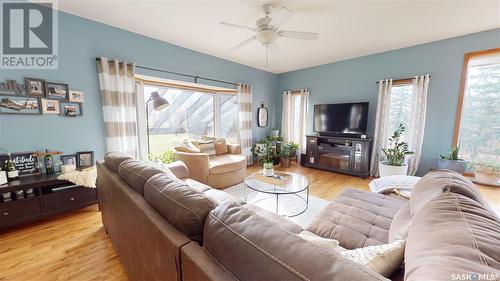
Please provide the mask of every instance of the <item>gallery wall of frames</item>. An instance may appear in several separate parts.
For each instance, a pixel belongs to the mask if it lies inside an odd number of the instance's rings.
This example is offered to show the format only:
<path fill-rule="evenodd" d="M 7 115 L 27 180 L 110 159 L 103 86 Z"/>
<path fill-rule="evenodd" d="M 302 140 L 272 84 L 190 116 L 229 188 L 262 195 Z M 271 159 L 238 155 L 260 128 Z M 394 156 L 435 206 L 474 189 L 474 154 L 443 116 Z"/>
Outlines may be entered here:
<path fill-rule="evenodd" d="M 39 115 L 37 114 L 56 115 L 67 117 L 77 117 L 83 115 L 84 94 L 82 91 L 70 89 L 68 84 L 62 83 L 51 82 L 35 78 L 24 78 L 24 84 L 19 84 L 14 80 L 10 80 L 0 83 L 0 114 Z"/>

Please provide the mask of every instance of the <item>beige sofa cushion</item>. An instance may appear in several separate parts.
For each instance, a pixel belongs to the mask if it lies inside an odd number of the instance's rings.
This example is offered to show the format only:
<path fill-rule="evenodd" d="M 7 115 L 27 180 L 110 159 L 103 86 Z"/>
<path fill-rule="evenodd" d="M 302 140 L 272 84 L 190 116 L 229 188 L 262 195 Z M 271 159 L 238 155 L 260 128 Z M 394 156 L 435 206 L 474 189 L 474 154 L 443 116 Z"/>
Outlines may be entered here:
<path fill-rule="evenodd" d="M 444 193 L 427 203 L 413 219 L 406 245 L 405 258 L 405 281 L 422 280 L 492 280 L 491 275 L 496 274 L 497 281 L 500 274 L 500 219 L 475 200 L 456 193 Z M 457 279 L 457 276 L 463 274 L 469 278 L 471 274 L 487 274 L 489 279 Z"/>
<path fill-rule="evenodd" d="M 239 169 L 246 168 L 247 161 L 245 156 L 241 155 L 229 154 L 222 154 L 212 158 L 209 161 L 209 174 L 222 174 L 231 172 L 239 170 Z"/>
<path fill-rule="evenodd" d="M 228 149 L 226 142 L 227 141 L 223 138 L 215 138 L 204 136 L 201 138 L 204 140 L 211 140 L 215 147 L 215 151 L 216 155 L 224 154 L 229 152 Z"/>
<path fill-rule="evenodd" d="M 268 220 L 248 209 L 235 203 L 224 203 L 209 213 L 206 220 L 204 231 L 204 247 L 210 254 L 215 259 L 239 280 L 250 280 L 254 281 L 271 280 L 303 281 L 308 280 L 313 281 L 336 280 L 388 280 L 369 269 L 344 258 L 337 253 L 328 252 L 275 225 Z"/>
<path fill-rule="evenodd" d="M 388 242 L 388 233 L 393 217 L 399 209 L 406 201 L 381 194 L 348 188 L 343 190 L 334 201 L 330 202 L 313 220 L 306 229 L 322 237 L 338 240 L 341 246 L 347 249 L 352 249 L 375 245 L 384 244 Z"/>
<path fill-rule="evenodd" d="M 188 140 L 184 140 L 180 145 L 175 147 L 176 150 L 181 152 L 194 153 L 199 153 L 201 152 L 198 146 L 198 143 L 194 144 L 193 142 Z"/>
<path fill-rule="evenodd" d="M 215 207 L 214 203 L 202 193 L 191 188 L 184 182 L 180 180 L 172 178 L 164 174 L 159 174 L 150 178 L 146 183 L 144 190 L 144 197 L 148 203 L 152 206 L 161 214 L 173 225 L 191 239 L 196 241 L 201 242 L 203 238 L 203 226 L 205 222 L 206 215 Z"/>
<path fill-rule="evenodd" d="M 199 147 L 201 152 L 206 154 L 210 156 L 215 156 L 216 154 L 215 146 L 213 142 L 211 141 L 204 141 L 199 143 Z"/>

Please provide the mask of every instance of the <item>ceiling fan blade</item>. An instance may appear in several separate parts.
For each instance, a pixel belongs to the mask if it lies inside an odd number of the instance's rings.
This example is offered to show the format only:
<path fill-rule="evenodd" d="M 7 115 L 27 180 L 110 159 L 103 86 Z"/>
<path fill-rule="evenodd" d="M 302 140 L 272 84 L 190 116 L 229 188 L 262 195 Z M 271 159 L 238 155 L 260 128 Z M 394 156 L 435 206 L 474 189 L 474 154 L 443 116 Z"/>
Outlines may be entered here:
<path fill-rule="evenodd" d="M 223 22 L 219 22 L 220 25 L 223 25 L 229 27 L 240 29 L 244 29 L 252 31 L 257 31 L 256 28 L 249 27 L 235 24 Z"/>
<path fill-rule="evenodd" d="M 279 36 L 291 38 L 296 39 L 313 41 L 318 39 L 319 34 L 317 33 L 310 32 L 294 31 L 281 30 L 278 32 Z"/>
<path fill-rule="evenodd" d="M 276 41 L 274 42 L 273 43 L 269 45 L 269 49 L 272 55 L 278 55 L 282 53 L 280 48 L 277 42 Z"/>
<path fill-rule="evenodd" d="M 231 48 L 231 50 L 234 50 L 242 47 L 246 45 L 255 40 L 256 40 L 256 35 L 253 36 L 241 42 L 237 45 Z"/>
<path fill-rule="evenodd" d="M 293 12 L 284 7 L 282 7 L 279 12 L 275 15 L 269 23 L 269 25 L 278 28 L 293 16 Z"/>

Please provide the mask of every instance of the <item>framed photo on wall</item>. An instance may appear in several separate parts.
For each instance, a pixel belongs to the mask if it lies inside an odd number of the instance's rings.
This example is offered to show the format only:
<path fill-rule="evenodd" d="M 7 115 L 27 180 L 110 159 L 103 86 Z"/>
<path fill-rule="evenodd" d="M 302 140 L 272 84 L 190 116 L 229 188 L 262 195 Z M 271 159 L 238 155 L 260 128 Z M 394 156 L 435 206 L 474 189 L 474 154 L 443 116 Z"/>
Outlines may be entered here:
<path fill-rule="evenodd" d="M 45 84 L 45 80 L 41 79 L 31 78 L 25 78 L 25 82 L 26 94 L 29 95 L 33 96 L 44 97 L 46 94 Z"/>
<path fill-rule="evenodd" d="M 42 113 L 45 114 L 52 114 L 56 115 L 60 114 L 60 109 L 59 102 L 58 100 L 46 99 L 42 98 L 41 106 L 42 108 Z"/>
<path fill-rule="evenodd" d="M 84 92 L 82 91 L 74 90 L 70 90 L 69 93 L 69 100 L 70 102 L 74 102 L 83 103 L 84 101 Z"/>
<path fill-rule="evenodd" d="M 40 99 L 37 97 L 22 96 L 6 95 L 0 95 L 0 113 L 5 114 L 33 114 L 33 115 L 41 113 L 40 108 L 41 107 L 40 103 Z"/>
<path fill-rule="evenodd" d="M 77 152 L 77 167 L 80 168 L 85 168 L 92 167 L 94 164 L 94 152 L 92 151 L 86 151 L 84 152 Z"/>
<path fill-rule="evenodd" d="M 52 99 L 66 99 L 68 98 L 69 90 L 69 85 L 67 84 L 61 83 L 47 82 L 45 83 L 46 87 L 46 97 Z"/>
<path fill-rule="evenodd" d="M 80 103 L 70 102 L 61 101 L 61 115 L 67 117 L 74 117 L 83 115 L 82 109 Z"/>

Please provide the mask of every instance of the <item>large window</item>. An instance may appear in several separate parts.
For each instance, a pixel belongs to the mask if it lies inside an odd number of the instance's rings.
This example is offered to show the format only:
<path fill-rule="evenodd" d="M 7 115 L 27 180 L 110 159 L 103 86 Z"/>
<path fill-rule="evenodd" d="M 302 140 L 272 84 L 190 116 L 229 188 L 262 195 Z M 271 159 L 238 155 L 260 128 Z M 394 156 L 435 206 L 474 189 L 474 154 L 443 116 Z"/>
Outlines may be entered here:
<path fill-rule="evenodd" d="M 145 103 L 147 103 L 147 129 L 149 133 L 149 145 L 150 153 L 155 154 L 161 153 L 171 149 L 186 139 L 199 139 L 203 136 L 218 137 L 226 138 L 228 142 L 236 142 L 238 135 L 238 112 L 237 95 L 195 90 L 184 87 L 165 86 L 152 84 L 144 84 L 143 90 Z M 158 92 L 160 96 L 168 101 L 169 107 L 158 111 L 154 111 L 152 102 L 147 102 L 153 92 Z"/>
<path fill-rule="evenodd" d="M 389 111 L 388 122 L 388 135 L 393 135 L 391 134 L 399 128 L 399 124 L 403 124 L 407 129 L 409 128 L 411 120 L 412 112 L 412 107 L 414 100 L 413 85 L 411 84 L 401 83 L 403 84 L 397 84 L 392 86 L 391 91 Z M 408 130 L 403 133 L 403 139 L 407 139 Z"/>
<path fill-rule="evenodd" d="M 466 159 L 475 162 L 485 162 L 500 163 L 500 49 L 486 51 L 471 53 L 465 55 L 460 99 L 455 129 L 454 141 L 455 145 L 459 145 L 461 149 L 461 156 Z"/>

